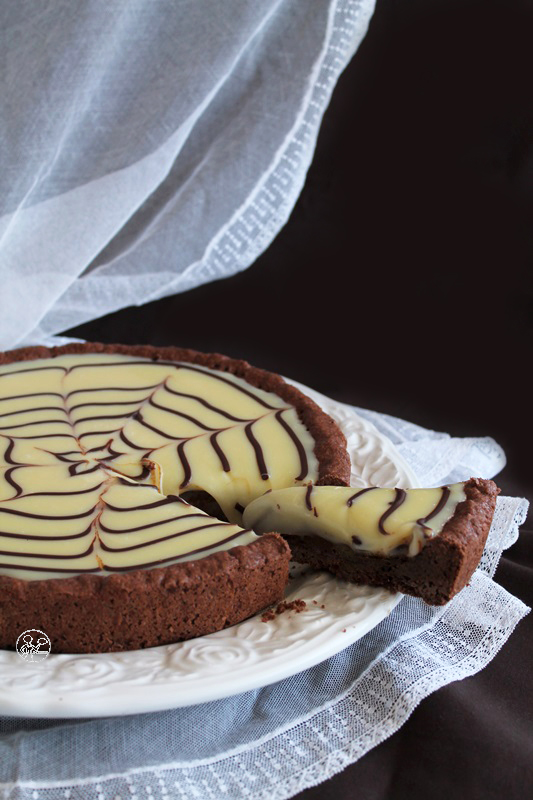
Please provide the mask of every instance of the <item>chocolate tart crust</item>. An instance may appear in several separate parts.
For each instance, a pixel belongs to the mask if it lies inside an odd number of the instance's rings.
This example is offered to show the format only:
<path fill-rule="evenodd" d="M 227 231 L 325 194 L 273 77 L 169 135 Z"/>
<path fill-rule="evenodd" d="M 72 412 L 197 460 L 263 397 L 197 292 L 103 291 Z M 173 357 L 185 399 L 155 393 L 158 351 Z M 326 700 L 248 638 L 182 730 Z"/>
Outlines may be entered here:
<path fill-rule="evenodd" d="M 381 556 L 355 551 L 347 545 L 336 545 L 315 535 L 287 535 L 293 559 L 317 569 L 328 570 L 341 579 L 361 584 L 384 587 L 393 592 L 400 592 L 419 597 L 432 605 L 444 605 L 467 584 L 479 563 L 490 528 L 499 489 L 493 481 L 472 478 L 465 483 L 466 500 L 458 504 L 454 515 L 448 520 L 440 534 L 429 540 L 419 554 L 413 557 L 402 554 L 387 556 Z"/>
<path fill-rule="evenodd" d="M 18 636 L 27 629 L 41 629 L 51 639 L 51 653 L 91 653 L 132 650 L 171 643 L 204 635 L 238 623 L 281 599 L 288 580 L 290 553 L 287 543 L 278 534 L 266 534 L 255 542 L 212 554 L 200 560 L 179 563 L 165 567 L 117 573 L 107 576 L 81 575 L 70 578 L 30 581 L 0 576 L 0 648 L 14 649 Z"/>

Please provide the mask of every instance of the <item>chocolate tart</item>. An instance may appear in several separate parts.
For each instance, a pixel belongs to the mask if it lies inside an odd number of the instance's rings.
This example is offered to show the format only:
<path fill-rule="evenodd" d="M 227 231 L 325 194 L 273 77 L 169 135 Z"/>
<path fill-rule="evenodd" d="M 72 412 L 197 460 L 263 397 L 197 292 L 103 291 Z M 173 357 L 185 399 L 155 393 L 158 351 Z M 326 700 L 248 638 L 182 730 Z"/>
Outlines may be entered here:
<path fill-rule="evenodd" d="M 313 401 L 277 376 L 236 359 L 179 348 L 75 343 L 57 348 L 32 347 L 0 354 L 0 468 L 3 477 L 0 509 L 0 647 L 13 648 L 20 633 L 30 628 L 44 631 L 51 639 L 52 651 L 89 653 L 135 649 L 174 642 L 214 632 L 248 617 L 281 598 L 288 578 L 289 547 L 276 533 L 259 537 L 239 526 L 245 505 L 261 492 L 297 483 L 347 486 L 351 467 L 343 433 Z M 174 543 L 187 541 L 199 529 L 219 529 L 220 540 L 174 553 Z M 201 506 L 206 499 L 224 511 L 223 519 L 214 520 L 179 498 L 190 490 Z M 176 529 L 178 515 L 203 518 L 184 531 Z M 225 397 L 239 393 L 242 409 L 225 406 Z M 121 502 L 136 490 L 143 499 L 139 506 Z M 198 382 L 216 385 L 213 395 L 194 389 Z M 43 515 L 38 504 L 45 495 L 50 509 Z M 176 382 L 177 370 L 191 383 L 184 386 Z M 107 501 L 115 491 L 120 503 Z M 96 383 L 84 378 L 92 371 Z M 40 554 L 32 556 L 35 541 Z"/>
<path fill-rule="evenodd" d="M 464 483 L 464 497 L 438 534 L 428 539 L 415 555 L 406 554 L 407 546 L 399 547 L 389 555 L 377 554 L 355 549 L 346 544 L 335 543 L 315 534 L 283 534 L 290 546 L 293 560 L 307 564 L 316 569 L 325 569 L 341 579 L 360 584 L 383 587 L 393 592 L 399 592 L 418 597 L 432 605 L 444 605 L 467 585 L 481 558 L 492 520 L 499 489 L 493 481 L 472 478 Z"/>

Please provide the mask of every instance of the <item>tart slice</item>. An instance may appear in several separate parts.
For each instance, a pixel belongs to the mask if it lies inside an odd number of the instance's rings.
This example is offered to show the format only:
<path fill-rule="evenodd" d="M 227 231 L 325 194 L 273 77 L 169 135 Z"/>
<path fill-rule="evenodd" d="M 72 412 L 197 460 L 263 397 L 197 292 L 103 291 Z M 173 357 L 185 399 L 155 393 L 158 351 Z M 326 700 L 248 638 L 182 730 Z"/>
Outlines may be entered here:
<path fill-rule="evenodd" d="M 293 559 L 319 569 L 326 569 L 340 578 L 358 583 L 378 586 L 420 597 L 430 604 L 439 605 L 446 603 L 467 584 L 481 557 L 490 527 L 499 490 L 492 481 L 474 479 L 435 489 L 390 489 L 370 487 L 360 489 L 332 486 L 295 487 L 269 492 L 248 505 L 243 516 L 244 524 L 258 532 L 277 531 L 286 538 L 291 548 Z"/>

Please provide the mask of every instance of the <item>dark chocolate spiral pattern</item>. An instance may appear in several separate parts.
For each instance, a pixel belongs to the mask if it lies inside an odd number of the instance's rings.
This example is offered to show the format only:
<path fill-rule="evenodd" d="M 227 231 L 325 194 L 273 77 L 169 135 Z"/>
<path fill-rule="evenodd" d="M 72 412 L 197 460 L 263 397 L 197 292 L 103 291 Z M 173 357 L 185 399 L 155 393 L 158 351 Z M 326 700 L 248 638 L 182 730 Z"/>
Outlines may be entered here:
<path fill-rule="evenodd" d="M 239 536 L 241 513 L 249 501 L 266 490 L 315 478 L 313 443 L 294 410 L 274 394 L 257 389 L 234 376 L 196 365 L 98 354 L 66 356 L 0 368 L 0 504 L 0 570 L 29 569 L 34 571 L 77 572 L 150 566 L 173 557 L 167 544 L 182 536 L 183 504 L 176 495 L 189 490 L 206 491 L 216 500 L 235 530 L 218 531 L 207 551 Z M 108 504 L 110 494 L 116 491 L 121 474 L 128 485 L 128 498 L 139 498 L 121 517 L 119 527 L 106 524 L 107 516 L 120 514 Z M 160 537 L 152 518 L 154 512 L 181 505 L 174 521 L 164 521 L 164 536 Z M 156 545 L 161 546 L 146 559 L 139 554 L 131 565 L 126 554 Z M 125 567 L 106 559 L 119 550 L 126 560 Z M 157 493 L 154 503 L 147 502 L 135 489 Z M 121 521 L 136 514 L 144 518 L 136 525 Z M 207 542 L 219 521 L 209 518 Z M 195 544 L 185 554 L 196 558 L 202 547 Z M 126 545 L 124 536 L 136 537 L 141 532 L 144 539 Z"/>

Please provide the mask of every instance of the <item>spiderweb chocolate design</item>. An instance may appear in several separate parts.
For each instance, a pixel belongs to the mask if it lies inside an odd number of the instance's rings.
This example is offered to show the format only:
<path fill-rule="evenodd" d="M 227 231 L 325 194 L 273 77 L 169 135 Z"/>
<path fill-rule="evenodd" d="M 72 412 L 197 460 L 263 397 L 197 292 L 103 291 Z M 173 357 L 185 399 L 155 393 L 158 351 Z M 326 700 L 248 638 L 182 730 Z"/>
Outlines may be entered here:
<path fill-rule="evenodd" d="M 317 472 L 313 438 L 299 420 L 296 410 L 275 394 L 253 387 L 238 377 L 194 364 L 156 361 L 112 354 L 83 354 L 6 365 L 0 369 L 0 573 L 30 580 L 65 576 L 86 572 L 109 572 L 155 566 L 199 558 L 212 552 L 255 541 L 255 534 L 240 527 L 243 507 L 266 491 L 315 480 Z M 205 491 L 215 499 L 229 522 L 222 522 L 189 505 L 179 494 L 191 490 Z"/>

